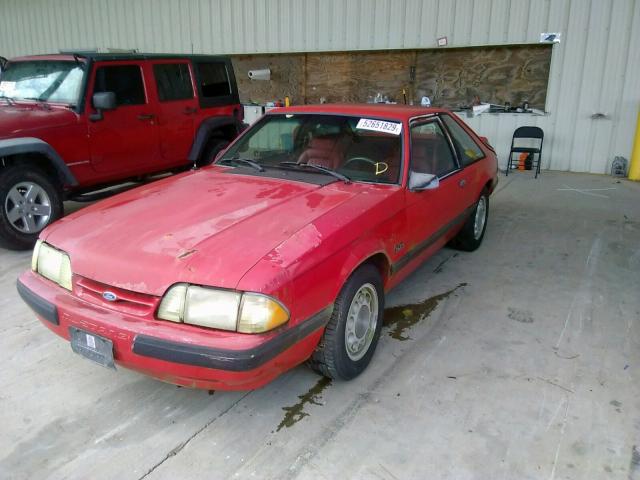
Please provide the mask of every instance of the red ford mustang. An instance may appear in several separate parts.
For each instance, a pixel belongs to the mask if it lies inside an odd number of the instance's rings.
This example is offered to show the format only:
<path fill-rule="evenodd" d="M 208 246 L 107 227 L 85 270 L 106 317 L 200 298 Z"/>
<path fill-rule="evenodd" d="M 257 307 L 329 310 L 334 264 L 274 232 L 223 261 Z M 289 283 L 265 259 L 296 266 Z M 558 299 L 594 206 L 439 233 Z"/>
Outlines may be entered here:
<path fill-rule="evenodd" d="M 226 149 L 212 166 L 171 177 L 100 202 L 58 221 L 43 231 L 34 252 L 32 266 L 18 281 L 18 292 L 48 328 L 71 342 L 72 350 L 103 365 L 127 367 L 171 383 L 206 389 L 256 389 L 305 360 L 327 377 L 350 380 L 364 370 L 372 358 L 382 327 L 385 293 L 446 243 L 471 252 L 481 244 L 487 223 L 490 195 L 497 182 L 497 157 L 489 144 L 449 111 L 400 106 L 322 105 L 287 108 L 270 112 Z"/>

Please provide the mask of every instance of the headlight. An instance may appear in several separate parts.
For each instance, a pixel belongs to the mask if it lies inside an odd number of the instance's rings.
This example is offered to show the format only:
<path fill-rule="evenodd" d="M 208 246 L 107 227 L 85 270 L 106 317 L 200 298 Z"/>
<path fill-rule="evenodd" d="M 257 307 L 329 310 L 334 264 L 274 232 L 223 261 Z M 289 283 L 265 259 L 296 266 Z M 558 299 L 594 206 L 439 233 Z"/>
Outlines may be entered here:
<path fill-rule="evenodd" d="M 182 284 L 177 284 L 169 289 L 161 301 L 157 315 L 161 319 L 244 333 L 259 333 L 271 330 L 287 322 L 289 318 L 289 313 L 279 302 L 267 296 L 251 293 L 241 293 L 233 291 Z"/>
<path fill-rule="evenodd" d="M 68 290 L 72 291 L 72 274 L 70 260 L 69 256 L 65 253 L 52 247 L 46 243 L 38 240 L 34 249 L 32 260 L 32 269 L 41 275 Z"/>
<path fill-rule="evenodd" d="M 241 294 L 235 292 L 211 289 L 195 286 L 188 286 L 184 311 L 184 322 L 197 325 L 228 330 L 236 330 L 239 303 Z"/>

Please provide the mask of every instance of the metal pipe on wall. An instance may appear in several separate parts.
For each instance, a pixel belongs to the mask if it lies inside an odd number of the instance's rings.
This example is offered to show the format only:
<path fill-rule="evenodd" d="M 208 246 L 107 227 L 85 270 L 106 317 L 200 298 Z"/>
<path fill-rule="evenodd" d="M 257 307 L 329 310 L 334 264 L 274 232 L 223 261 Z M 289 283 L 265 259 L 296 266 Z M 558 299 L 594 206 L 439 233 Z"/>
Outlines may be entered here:
<path fill-rule="evenodd" d="M 636 127 L 635 136 L 632 152 L 630 165 L 628 178 L 631 180 L 640 181 L 640 109 L 639 109 Z"/>

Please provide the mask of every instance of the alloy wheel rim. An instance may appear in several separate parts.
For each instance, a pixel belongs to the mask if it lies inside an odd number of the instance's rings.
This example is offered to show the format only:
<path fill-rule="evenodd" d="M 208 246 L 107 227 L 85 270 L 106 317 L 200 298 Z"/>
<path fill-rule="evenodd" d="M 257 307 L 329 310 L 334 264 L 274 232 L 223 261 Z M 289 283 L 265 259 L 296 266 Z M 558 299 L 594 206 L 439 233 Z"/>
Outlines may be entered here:
<path fill-rule="evenodd" d="M 348 311 L 345 327 L 345 346 L 348 357 L 353 361 L 357 361 L 364 357 L 368 350 L 373 340 L 377 326 L 378 316 L 378 295 L 375 288 L 372 284 L 368 283 L 361 286 L 354 296 Z"/>
<path fill-rule="evenodd" d="M 20 182 L 13 186 L 9 191 L 5 199 L 5 214 L 12 227 L 22 233 L 32 234 L 41 231 L 49 222 L 52 211 L 50 198 L 44 189 L 36 183 L 30 182 Z"/>
<path fill-rule="evenodd" d="M 483 195 L 478 202 L 475 215 L 474 224 L 474 239 L 478 240 L 482 234 L 485 225 L 487 212 L 486 205 L 486 199 Z"/>

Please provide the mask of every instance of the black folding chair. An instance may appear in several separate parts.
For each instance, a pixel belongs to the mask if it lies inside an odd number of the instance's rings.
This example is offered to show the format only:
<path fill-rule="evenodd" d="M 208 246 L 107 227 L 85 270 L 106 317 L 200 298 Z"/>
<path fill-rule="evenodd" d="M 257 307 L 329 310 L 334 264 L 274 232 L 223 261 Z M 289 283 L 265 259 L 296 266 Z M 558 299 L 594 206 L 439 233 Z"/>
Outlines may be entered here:
<path fill-rule="evenodd" d="M 508 175 L 512 167 L 514 153 L 528 153 L 531 164 L 531 169 L 535 169 L 535 177 L 536 179 L 540 171 L 542 146 L 544 134 L 541 128 L 533 126 L 524 126 L 516 129 L 513 135 L 508 162 L 505 175 Z M 515 146 L 516 139 L 530 139 L 539 140 L 539 143 L 537 147 L 533 147 Z"/>

